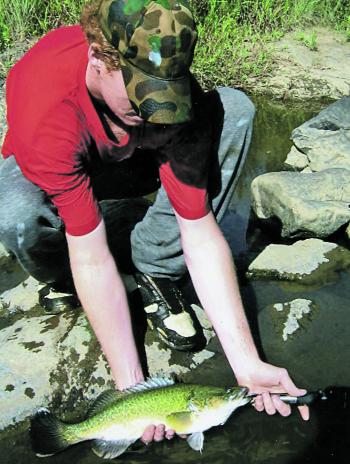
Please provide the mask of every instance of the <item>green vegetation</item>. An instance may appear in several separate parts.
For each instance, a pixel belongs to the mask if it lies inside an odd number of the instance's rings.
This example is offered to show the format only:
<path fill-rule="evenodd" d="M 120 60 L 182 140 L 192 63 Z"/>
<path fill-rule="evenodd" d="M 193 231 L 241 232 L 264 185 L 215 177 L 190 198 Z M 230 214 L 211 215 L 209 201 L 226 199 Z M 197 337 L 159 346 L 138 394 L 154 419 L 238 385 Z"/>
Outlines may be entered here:
<path fill-rule="evenodd" d="M 350 0 L 190 0 L 193 6 L 198 26 L 199 40 L 193 69 L 204 86 L 215 84 L 243 85 L 248 76 L 258 76 L 267 72 L 271 65 L 270 45 L 272 41 L 281 37 L 285 32 L 308 26 L 324 25 L 344 31 L 350 41 Z M 3 53 L 0 57 L 0 73 L 4 74 L 14 59 L 11 47 L 19 44 L 32 37 L 37 37 L 51 29 L 63 24 L 78 23 L 81 7 L 85 0 L 0 0 L 0 49 Z M 310 33 L 299 39 L 310 48 L 317 47 L 317 35 Z"/>
<path fill-rule="evenodd" d="M 271 44 L 274 40 L 282 37 L 285 32 L 305 28 L 305 26 L 327 26 L 337 30 L 345 31 L 350 41 L 350 0 L 199 0 L 192 0 L 198 21 L 199 41 L 193 69 L 205 87 L 212 84 L 244 86 L 248 77 L 260 76 L 268 72 L 271 66 Z M 304 42 L 309 48 L 317 47 L 317 34 L 304 35 Z"/>
<path fill-rule="evenodd" d="M 307 47 L 311 50 L 316 52 L 318 48 L 317 43 L 317 34 L 314 30 L 310 33 L 306 33 L 303 31 L 299 31 L 296 35 L 296 39 L 300 41 Z"/>

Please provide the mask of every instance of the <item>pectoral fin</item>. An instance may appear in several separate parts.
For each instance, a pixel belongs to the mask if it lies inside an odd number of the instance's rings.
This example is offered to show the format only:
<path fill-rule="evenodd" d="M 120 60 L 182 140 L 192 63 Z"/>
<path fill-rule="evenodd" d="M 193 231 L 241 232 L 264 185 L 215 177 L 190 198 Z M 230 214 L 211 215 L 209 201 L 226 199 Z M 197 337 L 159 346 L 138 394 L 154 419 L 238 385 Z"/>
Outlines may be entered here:
<path fill-rule="evenodd" d="M 170 428 L 174 430 L 178 433 L 186 433 L 186 432 L 191 424 L 192 423 L 193 413 L 189 412 L 179 412 L 168 415 L 166 418 L 166 425 Z"/>
<path fill-rule="evenodd" d="M 115 441 L 99 440 L 94 440 L 93 442 L 92 449 L 96 455 L 102 458 L 108 459 L 112 459 L 117 457 L 124 453 L 127 449 L 135 440 L 130 441 L 128 440 Z"/>
<path fill-rule="evenodd" d="M 196 432 L 192 434 L 187 438 L 187 441 L 189 445 L 193 450 L 202 452 L 204 441 L 204 436 L 203 432 Z"/>

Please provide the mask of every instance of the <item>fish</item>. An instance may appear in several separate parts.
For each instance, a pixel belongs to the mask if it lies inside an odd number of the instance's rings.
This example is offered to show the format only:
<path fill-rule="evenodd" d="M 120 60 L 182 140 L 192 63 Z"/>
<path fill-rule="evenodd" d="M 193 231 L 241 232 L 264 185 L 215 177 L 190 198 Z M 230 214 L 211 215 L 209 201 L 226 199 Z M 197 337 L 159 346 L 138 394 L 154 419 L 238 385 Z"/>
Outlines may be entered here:
<path fill-rule="evenodd" d="M 177 434 L 186 434 L 188 444 L 193 450 L 202 452 L 204 441 L 204 432 L 214 426 L 223 425 L 237 408 L 251 402 L 251 398 L 247 396 L 248 388 L 239 386 L 226 389 L 219 387 L 176 382 L 173 378 L 165 377 L 153 377 L 126 390 L 108 390 L 102 393 L 93 404 L 87 414 L 85 420 L 72 424 L 61 421 L 54 415 L 44 408 L 39 409 L 31 420 L 30 431 L 33 450 L 38 457 L 44 457 L 51 456 L 74 444 L 88 440 L 92 442 L 92 449 L 97 456 L 107 459 L 112 459 L 121 455 L 135 442 L 140 439 L 146 427 L 152 425 L 165 424 L 165 430 L 173 429 Z"/>

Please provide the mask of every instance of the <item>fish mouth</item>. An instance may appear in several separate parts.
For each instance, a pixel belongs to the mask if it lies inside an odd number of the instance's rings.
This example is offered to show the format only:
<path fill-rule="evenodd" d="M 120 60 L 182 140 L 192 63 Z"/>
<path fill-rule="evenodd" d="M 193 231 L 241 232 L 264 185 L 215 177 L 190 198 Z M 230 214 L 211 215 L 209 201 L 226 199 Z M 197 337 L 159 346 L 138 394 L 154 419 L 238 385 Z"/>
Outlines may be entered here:
<path fill-rule="evenodd" d="M 244 400 L 242 401 L 246 400 L 246 402 L 250 401 L 250 399 L 248 395 L 249 389 L 248 387 L 240 386 L 239 389 L 233 389 L 231 392 L 230 390 L 228 391 L 230 400 L 232 401 L 237 400 L 239 401 Z"/>
<path fill-rule="evenodd" d="M 242 388 L 241 392 L 240 397 L 242 404 L 246 404 L 251 401 L 251 398 L 249 398 L 249 388 L 247 387 L 242 387 Z"/>

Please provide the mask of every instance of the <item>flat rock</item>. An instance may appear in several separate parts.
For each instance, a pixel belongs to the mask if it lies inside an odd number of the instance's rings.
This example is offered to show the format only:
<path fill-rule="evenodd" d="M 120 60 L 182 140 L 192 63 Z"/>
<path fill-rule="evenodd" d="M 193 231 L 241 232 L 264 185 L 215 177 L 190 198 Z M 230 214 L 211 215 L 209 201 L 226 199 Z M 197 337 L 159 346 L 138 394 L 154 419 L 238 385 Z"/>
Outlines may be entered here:
<path fill-rule="evenodd" d="M 249 265 L 247 275 L 251 278 L 265 278 L 288 281 L 301 282 L 304 284 L 313 284 L 333 280 L 334 274 L 339 271 L 347 269 L 350 265 L 350 251 L 333 243 L 323 241 L 319 239 L 307 239 L 296 242 L 292 245 L 280 245 L 272 244 L 266 247 L 264 251 Z"/>
<path fill-rule="evenodd" d="M 314 237 L 325 238 L 337 231 L 341 227 L 349 223 L 350 219 L 350 170 L 334 168 L 314 173 L 278 172 L 266 173 L 255 178 L 251 184 L 252 196 L 252 206 L 258 218 L 266 220 L 277 219 L 281 225 L 281 233 L 283 237 Z"/>
<path fill-rule="evenodd" d="M 0 344 L 2 356 L 0 362 L 0 399 L 2 406 L 2 413 L 0 419 L 0 430 L 21 421 L 32 414 L 37 408 L 61 401 L 72 406 L 77 404 L 82 395 L 83 385 L 85 399 L 89 398 L 104 387 L 109 377 L 104 361 L 103 374 L 99 368 L 99 378 L 96 378 L 95 365 L 101 355 L 98 350 L 83 315 L 79 315 L 75 312 L 70 312 L 60 316 L 52 315 L 22 319 L 0 331 Z"/>

